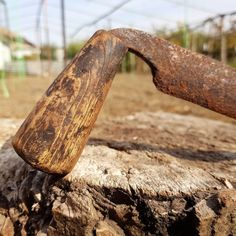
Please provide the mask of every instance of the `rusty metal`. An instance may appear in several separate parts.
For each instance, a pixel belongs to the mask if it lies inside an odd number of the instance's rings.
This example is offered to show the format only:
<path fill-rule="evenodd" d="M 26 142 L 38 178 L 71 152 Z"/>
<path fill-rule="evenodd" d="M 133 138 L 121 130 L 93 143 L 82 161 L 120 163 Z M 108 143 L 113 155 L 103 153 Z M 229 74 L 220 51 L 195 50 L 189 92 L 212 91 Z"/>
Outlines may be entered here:
<path fill-rule="evenodd" d="M 115 35 L 128 47 L 130 51 L 142 57 L 151 68 L 153 75 L 153 81 L 157 88 L 163 92 L 176 97 L 184 99 L 230 117 L 236 118 L 236 70 L 215 60 L 200 54 L 195 53 L 170 43 L 167 41 L 150 35 L 140 31 L 128 29 L 117 29 L 110 32 Z"/>
<path fill-rule="evenodd" d="M 52 84 L 25 121 L 13 139 L 13 145 L 18 154 L 26 161 L 34 167 L 49 173 L 60 174 L 67 174 L 75 165 L 87 141 L 88 137 L 109 89 L 113 78 L 123 57 L 128 50 L 139 56 L 150 66 L 153 76 L 153 81 L 156 87 L 163 92 L 189 101 L 228 116 L 236 119 L 236 70 L 207 57 L 182 48 L 157 37 L 152 36 L 141 31 L 129 29 L 117 29 L 109 31 L 99 31 L 90 39 L 82 50 L 65 69 Z"/>

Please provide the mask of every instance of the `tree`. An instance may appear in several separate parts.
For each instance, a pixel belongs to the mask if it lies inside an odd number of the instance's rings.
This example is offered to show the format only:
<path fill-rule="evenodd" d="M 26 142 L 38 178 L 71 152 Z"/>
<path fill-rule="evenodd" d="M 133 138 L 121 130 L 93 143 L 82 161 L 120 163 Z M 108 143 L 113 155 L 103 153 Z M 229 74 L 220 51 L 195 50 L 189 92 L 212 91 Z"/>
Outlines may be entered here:
<path fill-rule="evenodd" d="M 54 45 L 48 45 L 46 44 L 42 46 L 41 49 L 41 56 L 40 54 L 41 59 L 45 59 L 48 60 L 50 59 L 55 60 L 56 58 L 56 46 Z"/>
<path fill-rule="evenodd" d="M 84 41 L 81 41 L 77 42 L 73 42 L 68 45 L 67 52 L 67 58 L 70 59 L 71 59 L 81 50 L 85 43 Z"/>
<path fill-rule="evenodd" d="M 203 31 L 193 31 L 189 30 L 189 35 L 190 49 L 191 49 L 195 48 L 196 52 L 204 54 L 214 58 L 218 60 L 220 60 L 221 54 L 221 44 L 219 35 L 217 33 L 213 34 L 208 33 L 202 30 Z M 185 32 L 182 26 L 181 26 L 176 29 L 177 30 L 172 31 L 168 30 L 165 28 L 159 29 L 161 30 L 156 30 L 155 34 L 159 37 L 161 37 L 173 43 L 183 47 L 185 46 Z M 232 66 L 236 66 L 236 36 L 235 38 L 236 32 L 234 31 L 229 31 L 224 34 L 226 34 L 227 50 L 227 59 L 228 63 Z"/>

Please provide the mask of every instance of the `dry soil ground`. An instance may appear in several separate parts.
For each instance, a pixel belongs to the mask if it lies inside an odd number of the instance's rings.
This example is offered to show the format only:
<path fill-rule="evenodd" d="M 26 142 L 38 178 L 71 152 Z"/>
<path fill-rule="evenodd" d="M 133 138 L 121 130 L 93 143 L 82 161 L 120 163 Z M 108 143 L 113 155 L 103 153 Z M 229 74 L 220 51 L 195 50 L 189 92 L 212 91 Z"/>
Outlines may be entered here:
<path fill-rule="evenodd" d="M 77 162 L 79 167 L 68 180 L 74 181 L 74 185 L 70 182 L 61 182 L 56 185 L 50 186 L 50 191 L 45 190 L 46 182 L 50 183 L 46 174 L 34 171 L 20 159 L 12 149 L 9 137 L 15 133 L 19 121 L 2 119 L 0 123 L 0 196 L 0 235 L 13 235 L 14 231 L 32 235 L 40 229 L 44 232 L 50 225 L 51 235 L 64 235 L 68 232 L 83 232 L 90 232 L 108 232 L 115 225 L 129 235 L 141 235 L 144 231 L 148 234 L 159 235 L 197 235 L 196 230 L 201 235 L 235 235 L 236 210 L 235 206 L 236 166 L 235 125 L 211 121 L 207 119 L 174 115 L 167 113 L 143 113 L 123 118 L 113 119 L 117 116 L 126 116 L 139 111 L 165 111 L 211 118 L 236 123 L 230 119 L 192 104 L 163 94 L 157 91 L 152 83 L 150 75 L 121 74 L 116 76 L 112 87 L 96 126 L 92 134 L 84 155 L 81 159 L 85 163 Z M 24 118 L 52 81 L 50 78 L 29 77 L 24 80 L 13 78 L 8 78 L 8 85 L 11 96 L 7 99 L 0 95 L 0 117 Z M 102 229 L 98 223 L 105 223 Z M 39 204 L 37 199 L 44 199 Z M 222 193 L 219 189 L 224 189 Z"/>
<path fill-rule="evenodd" d="M 123 116 L 142 111 L 163 111 L 189 115 L 189 114 L 197 116 L 210 118 L 214 119 L 223 120 L 227 122 L 236 123 L 235 121 L 226 117 L 179 99 L 174 98 L 157 91 L 152 82 L 151 74 L 146 74 L 142 75 L 138 74 L 118 74 L 115 78 L 107 99 L 105 104 L 99 117 L 99 119 L 109 118 L 110 117 Z M 4 98 L 0 87 L 0 117 L 9 118 L 24 118 L 30 111 L 36 102 L 54 79 L 54 78 L 27 77 L 22 79 L 12 76 L 7 79 L 7 83 L 10 93 L 10 98 Z"/>

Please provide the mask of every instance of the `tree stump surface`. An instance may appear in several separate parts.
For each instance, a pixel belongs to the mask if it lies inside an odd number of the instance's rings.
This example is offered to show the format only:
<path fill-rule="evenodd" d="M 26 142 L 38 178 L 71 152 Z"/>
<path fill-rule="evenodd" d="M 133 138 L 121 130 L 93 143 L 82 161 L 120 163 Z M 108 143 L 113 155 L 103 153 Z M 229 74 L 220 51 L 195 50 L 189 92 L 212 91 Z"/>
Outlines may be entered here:
<path fill-rule="evenodd" d="M 236 125 L 200 118 L 158 112 L 160 113 L 140 113 L 122 118 L 97 122 L 93 131 L 79 161 L 71 173 L 63 178 L 49 175 L 33 169 L 18 157 L 11 145 L 11 139 L 21 122 L 20 120 L 6 119 L 0 119 L 0 235 L 95 235 L 99 236 L 132 235 L 236 235 Z"/>

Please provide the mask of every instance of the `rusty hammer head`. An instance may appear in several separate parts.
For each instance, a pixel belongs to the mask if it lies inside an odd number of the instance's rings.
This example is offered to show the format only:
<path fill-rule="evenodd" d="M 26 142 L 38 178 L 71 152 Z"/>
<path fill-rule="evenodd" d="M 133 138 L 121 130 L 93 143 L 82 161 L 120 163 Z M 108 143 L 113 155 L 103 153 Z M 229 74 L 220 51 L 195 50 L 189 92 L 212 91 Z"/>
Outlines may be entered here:
<path fill-rule="evenodd" d="M 109 89 L 114 76 L 122 59 L 128 50 L 135 53 L 146 61 L 151 68 L 155 86 L 164 92 L 187 100 L 232 117 L 236 118 L 236 111 L 235 107 L 236 101 L 236 71 L 214 60 L 171 44 L 166 41 L 137 30 L 123 29 L 107 31 L 98 31 L 89 41 L 51 85 L 21 126 L 13 139 L 13 145 L 17 153 L 28 163 L 36 168 L 49 173 L 65 175 L 70 172 L 76 163 L 87 141 L 88 137 Z"/>

